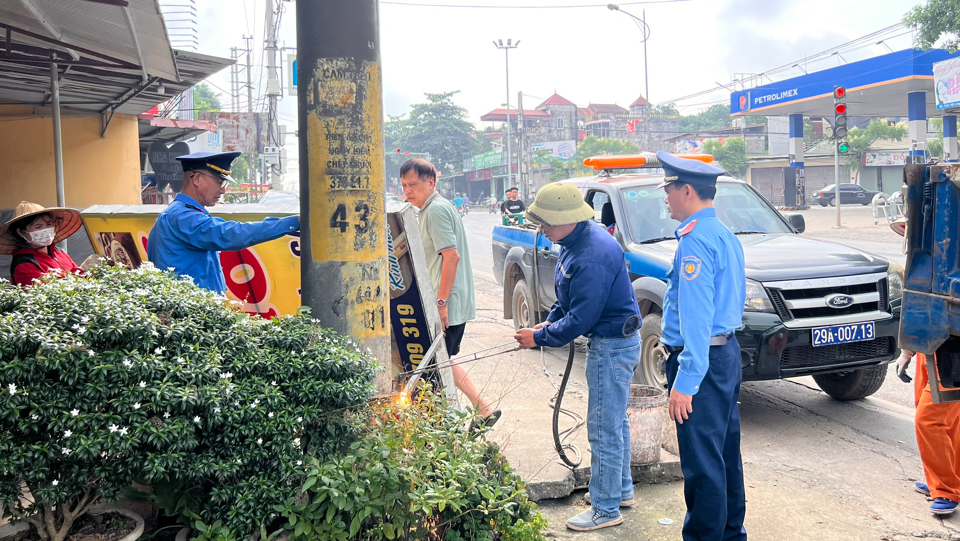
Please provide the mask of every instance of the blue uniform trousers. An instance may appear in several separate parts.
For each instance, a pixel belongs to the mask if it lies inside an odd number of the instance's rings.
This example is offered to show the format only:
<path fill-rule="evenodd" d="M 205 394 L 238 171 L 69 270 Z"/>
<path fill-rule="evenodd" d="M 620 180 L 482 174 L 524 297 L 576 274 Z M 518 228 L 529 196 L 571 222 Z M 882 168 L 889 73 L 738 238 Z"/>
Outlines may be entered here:
<path fill-rule="evenodd" d="M 709 354 L 709 368 L 692 402 L 693 413 L 681 424 L 677 424 L 678 441 L 684 482 L 684 494 L 687 511 L 682 531 L 683 541 L 742 541 L 748 539 L 743 524 L 745 513 L 745 496 L 740 448 L 740 422 L 737 404 L 742 377 L 740 349 L 736 339 L 732 337 L 724 346 L 711 346 Z M 679 368 L 678 352 L 670 354 L 666 366 L 669 388 L 671 388 Z"/>

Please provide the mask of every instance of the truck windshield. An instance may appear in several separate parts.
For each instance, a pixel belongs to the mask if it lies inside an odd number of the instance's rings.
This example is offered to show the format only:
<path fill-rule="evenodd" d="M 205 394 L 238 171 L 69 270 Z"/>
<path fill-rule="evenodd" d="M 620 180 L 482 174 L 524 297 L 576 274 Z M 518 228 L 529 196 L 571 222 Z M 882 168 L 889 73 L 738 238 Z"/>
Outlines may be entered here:
<path fill-rule="evenodd" d="M 736 183 L 718 183 L 716 196 L 714 203 L 718 218 L 735 233 L 744 234 L 792 233 L 791 229 L 777 213 L 757 194 L 745 185 Z M 650 187 L 621 188 L 621 194 L 630 232 L 635 242 L 641 242 L 664 238 L 668 239 L 673 238 L 680 223 L 670 217 L 665 204 L 663 191 Z"/>

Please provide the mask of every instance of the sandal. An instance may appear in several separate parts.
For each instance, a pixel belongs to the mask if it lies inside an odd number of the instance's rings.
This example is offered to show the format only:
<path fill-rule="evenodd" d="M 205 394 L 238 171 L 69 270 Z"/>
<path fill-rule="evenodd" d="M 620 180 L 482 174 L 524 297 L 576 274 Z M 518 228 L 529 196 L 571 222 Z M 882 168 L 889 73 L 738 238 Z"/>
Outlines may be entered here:
<path fill-rule="evenodd" d="M 498 421 L 502 414 L 502 410 L 498 409 L 488 415 L 477 421 L 471 422 L 469 430 L 472 433 L 477 433 L 492 427 Z"/>

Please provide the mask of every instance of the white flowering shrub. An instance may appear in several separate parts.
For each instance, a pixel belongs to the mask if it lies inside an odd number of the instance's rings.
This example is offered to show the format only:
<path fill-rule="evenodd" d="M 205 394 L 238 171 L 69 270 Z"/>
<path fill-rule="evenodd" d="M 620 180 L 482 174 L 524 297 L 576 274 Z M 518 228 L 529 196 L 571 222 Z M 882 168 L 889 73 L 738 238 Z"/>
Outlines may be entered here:
<path fill-rule="evenodd" d="M 372 397 L 375 363 L 344 338 L 300 315 L 267 320 L 244 314 L 218 296 L 146 265 L 135 271 L 106 267 L 94 269 L 89 278 L 68 277 L 49 280 L 26 289 L 0 285 L 0 501 L 5 515 L 30 521 L 43 541 L 62 541 L 74 520 L 99 500 L 113 500 L 134 481 L 156 486 L 179 487 L 192 497 L 180 499 L 177 511 L 190 518 L 212 523 L 218 520 L 239 538 L 249 535 L 274 518 L 269 511 L 287 499 L 305 475 L 305 456 L 324 456 L 342 444 L 351 432 L 347 412 Z"/>

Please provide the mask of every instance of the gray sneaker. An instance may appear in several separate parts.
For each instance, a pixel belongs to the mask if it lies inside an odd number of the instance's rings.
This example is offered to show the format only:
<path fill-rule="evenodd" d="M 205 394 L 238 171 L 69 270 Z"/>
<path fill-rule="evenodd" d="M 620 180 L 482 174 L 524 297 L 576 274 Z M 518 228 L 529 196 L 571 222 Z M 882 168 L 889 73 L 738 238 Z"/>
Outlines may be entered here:
<path fill-rule="evenodd" d="M 566 521 L 566 528 L 577 531 L 592 531 L 608 527 L 619 525 L 623 523 L 623 518 L 621 514 L 615 517 L 603 517 L 596 513 L 591 508 Z"/>
<path fill-rule="evenodd" d="M 627 508 L 633 507 L 637 504 L 635 498 L 626 499 L 626 500 L 622 499 L 620 502 L 620 507 Z M 584 498 L 585 502 L 589 505 L 592 505 L 590 496 L 589 491 L 585 493 Z"/>

